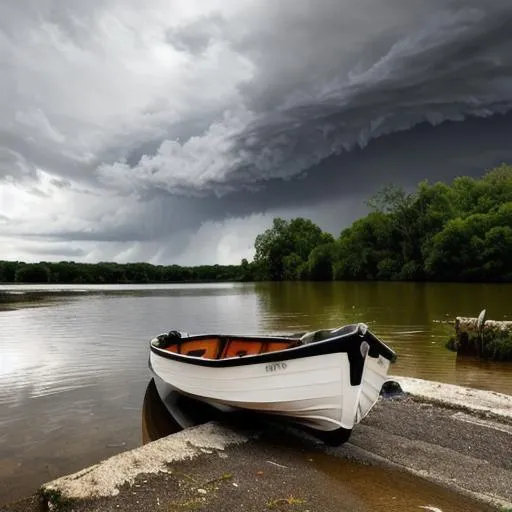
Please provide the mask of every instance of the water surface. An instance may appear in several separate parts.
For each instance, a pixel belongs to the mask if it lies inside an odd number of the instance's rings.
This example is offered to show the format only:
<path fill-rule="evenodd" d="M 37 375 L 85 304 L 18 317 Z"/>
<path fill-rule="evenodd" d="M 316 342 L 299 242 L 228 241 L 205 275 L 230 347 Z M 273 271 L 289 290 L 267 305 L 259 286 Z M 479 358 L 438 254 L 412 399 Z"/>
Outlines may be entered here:
<path fill-rule="evenodd" d="M 148 340 L 155 334 L 173 329 L 193 332 L 282 333 L 336 326 L 357 321 L 366 322 L 376 334 L 396 350 L 399 358 L 391 373 L 442 381 L 512 394 L 512 367 L 508 364 L 462 362 L 444 348 L 445 341 L 453 332 L 452 320 L 458 315 L 476 316 L 483 307 L 487 308 L 489 318 L 498 319 L 512 318 L 512 285 L 377 283 L 275 283 L 167 285 L 0 286 L 0 294 L 30 295 L 41 306 L 0 311 L 0 503 L 29 492 L 39 484 L 141 443 L 141 406 L 150 376 L 147 368 Z M 42 300 L 49 292 L 51 301 Z"/>

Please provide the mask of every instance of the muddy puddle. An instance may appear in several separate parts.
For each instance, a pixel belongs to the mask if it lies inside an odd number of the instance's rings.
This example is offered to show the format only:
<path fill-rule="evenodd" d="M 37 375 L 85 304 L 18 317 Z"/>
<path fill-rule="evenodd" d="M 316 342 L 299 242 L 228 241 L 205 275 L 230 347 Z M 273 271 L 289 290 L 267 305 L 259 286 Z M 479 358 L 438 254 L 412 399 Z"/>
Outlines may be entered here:
<path fill-rule="evenodd" d="M 359 502 L 363 508 L 369 512 L 377 511 L 396 512 L 412 511 L 449 512 L 478 512 L 494 510 L 456 493 L 446 488 L 399 470 L 391 469 L 380 466 L 366 465 L 357 463 L 330 455 L 317 453 L 308 457 L 308 461 L 313 464 L 321 471 L 337 482 L 341 492 L 355 502 Z"/>

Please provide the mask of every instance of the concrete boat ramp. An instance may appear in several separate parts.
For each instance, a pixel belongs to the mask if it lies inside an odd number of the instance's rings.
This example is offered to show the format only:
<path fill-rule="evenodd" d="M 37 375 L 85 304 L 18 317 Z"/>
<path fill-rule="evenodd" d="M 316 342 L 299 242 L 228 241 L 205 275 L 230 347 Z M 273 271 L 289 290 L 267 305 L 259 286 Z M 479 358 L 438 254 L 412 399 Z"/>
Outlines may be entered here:
<path fill-rule="evenodd" d="M 348 443 L 338 448 L 328 447 L 301 431 L 288 426 L 263 420 L 262 424 L 232 421 L 228 423 L 211 422 L 155 440 L 138 448 L 112 457 L 94 466 L 45 484 L 38 493 L 11 505 L 0 507 L 1 512 L 32 512 L 44 510 L 93 511 L 258 511 L 337 512 L 400 511 L 465 512 L 495 510 L 512 510 L 512 396 L 414 379 L 395 377 L 405 393 L 383 395 L 365 420 L 355 428 Z"/>

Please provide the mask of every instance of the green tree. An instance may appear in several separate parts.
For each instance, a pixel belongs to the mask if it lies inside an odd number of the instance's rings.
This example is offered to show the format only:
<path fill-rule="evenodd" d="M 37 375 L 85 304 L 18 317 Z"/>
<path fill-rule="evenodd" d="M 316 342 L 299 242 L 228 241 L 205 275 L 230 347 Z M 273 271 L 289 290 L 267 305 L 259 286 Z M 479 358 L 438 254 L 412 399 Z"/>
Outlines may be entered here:
<path fill-rule="evenodd" d="M 297 253 L 294 252 L 283 257 L 283 276 L 284 280 L 300 280 L 302 276 L 303 266 L 304 262 L 301 258 Z"/>
<path fill-rule="evenodd" d="M 42 264 L 27 264 L 19 265 L 16 270 L 15 281 L 21 283 L 48 283 L 50 280 L 50 273 L 49 269 L 47 265 L 40 263 Z"/>
<path fill-rule="evenodd" d="M 241 281 L 250 281 L 254 280 L 254 269 L 252 264 L 248 262 L 249 261 L 245 258 L 244 257 L 241 261 L 240 276 Z"/>
<path fill-rule="evenodd" d="M 308 272 L 310 280 L 321 281 L 333 280 L 333 265 L 335 260 L 336 250 L 337 248 L 335 242 L 330 242 L 332 243 L 323 244 L 316 247 L 311 251 L 308 260 Z"/>
<path fill-rule="evenodd" d="M 256 237 L 255 244 L 255 262 L 262 270 L 263 275 L 269 280 L 283 280 L 295 275 L 296 270 L 308 260 L 310 252 L 319 244 L 332 240 L 332 235 L 324 234 L 320 228 L 311 221 L 303 218 L 296 218 L 290 221 L 275 217 L 271 228 Z"/>
<path fill-rule="evenodd" d="M 428 276 L 435 279 L 452 280 L 485 280 L 510 279 L 510 258 L 512 248 L 510 236 L 512 232 L 512 201 L 500 206 L 498 210 L 490 214 L 476 213 L 464 218 L 458 217 L 448 222 L 443 229 L 432 238 L 431 246 L 425 261 L 425 269 Z"/>
<path fill-rule="evenodd" d="M 400 259 L 396 265 L 401 265 L 401 254 L 396 254 L 398 241 L 393 230 L 393 224 L 389 214 L 381 212 L 372 212 L 367 216 L 354 222 L 352 226 L 342 231 L 338 241 L 338 257 L 334 264 L 334 278 L 340 280 L 354 280 L 376 279 L 382 270 L 379 265 L 384 259 L 393 260 Z"/>
<path fill-rule="evenodd" d="M 0 261 L 0 282 L 11 283 L 15 282 L 16 277 L 16 273 L 18 262 L 4 261 Z"/>

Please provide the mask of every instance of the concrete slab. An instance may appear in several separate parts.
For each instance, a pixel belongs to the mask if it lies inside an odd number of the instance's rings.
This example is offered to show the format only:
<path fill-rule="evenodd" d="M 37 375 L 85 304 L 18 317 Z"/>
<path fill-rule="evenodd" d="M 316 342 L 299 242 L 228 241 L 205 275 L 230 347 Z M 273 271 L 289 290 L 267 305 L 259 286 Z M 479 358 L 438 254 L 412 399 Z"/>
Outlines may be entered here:
<path fill-rule="evenodd" d="M 492 391 L 482 390 L 455 385 L 414 378 L 397 376 L 393 376 L 392 379 L 398 382 L 405 392 L 418 397 L 452 407 L 460 407 L 477 413 L 482 412 L 503 418 L 507 418 L 512 419 L 512 396 Z"/>
<path fill-rule="evenodd" d="M 42 493 L 4 508 L 10 512 L 33 512 L 41 510 L 41 503 L 49 510 L 67 509 L 75 512 L 127 510 L 132 511 L 213 510 L 290 510 L 306 512 L 403 510 L 484 511 L 512 507 L 512 440 L 508 396 L 496 394 L 483 395 L 475 390 L 453 387 L 448 394 L 444 386 L 412 379 L 397 378 L 401 385 L 413 394 L 381 399 L 364 421 L 354 429 L 349 442 L 338 448 L 329 448 L 299 430 L 277 423 L 232 424 L 208 423 L 149 443 L 136 449 L 110 458 L 80 472 L 57 479 L 43 486 Z"/>
<path fill-rule="evenodd" d="M 376 462 L 372 454 L 359 454 L 356 446 L 349 444 L 337 450 L 335 454 L 327 454 L 323 445 L 283 429 L 261 431 L 257 439 L 251 439 L 242 444 L 236 444 L 175 462 L 163 473 L 140 474 L 130 483 L 123 484 L 114 496 L 102 497 L 95 495 L 78 499 L 70 499 L 68 495 L 55 493 L 57 486 L 52 484 L 53 495 L 46 486 L 45 503 L 50 505 L 47 509 L 80 512 L 112 512 L 117 511 L 144 512 L 163 511 L 168 512 L 194 510 L 209 512 L 230 511 L 358 512 L 419 510 L 440 510 L 444 512 L 482 512 L 495 510 L 489 506 L 453 492 L 448 488 L 418 478 L 405 471 L 394 469 Z M 7 508 L 9 512 L 35 512 L 40 506 L 35 497 Z M 210 425 L 207 430 L 210 434 L 218 427 Z"/>
<path fill-rule="evenodd" d="M 168 473 L 173 464 L 188 459 L 196 458 L 202 454 L 225 450 L 229 446 L 247 442 L 249 437 L 231 429 L 211 423 L 207 423 L 152 442 L 133 450 L 116 455 L 98 464 L 71 475 L 64 476 L 45 485 L 44 488 L 48 493 L 57 492 L 70 499 L 79 499 L 97 497 L 116 496 L 123 485 L 132 485 L 137 476 L 161 473 Z"/>

